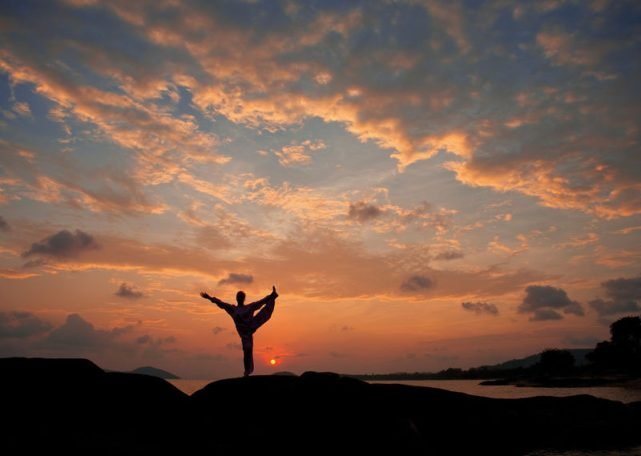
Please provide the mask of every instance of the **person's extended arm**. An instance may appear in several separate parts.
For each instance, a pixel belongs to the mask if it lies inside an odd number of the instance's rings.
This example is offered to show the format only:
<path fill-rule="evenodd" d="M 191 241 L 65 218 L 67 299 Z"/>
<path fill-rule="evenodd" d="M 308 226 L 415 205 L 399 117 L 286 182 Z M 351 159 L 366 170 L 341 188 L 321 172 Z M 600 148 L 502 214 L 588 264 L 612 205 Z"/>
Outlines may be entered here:
<path fill-rule="evenodd" d="M 274 285 L 271 293 L 258 301 L 248 304 L 247 304 L 253 311 L 257 311 L 260 307 L 267 303 L 270 299 L 276 299 L 278 296 L 278 292 L 277 294 L 276 290 Z"/>
<path fill-rule="evenodd" d="M 215 304 L 222 309 L 229 311 L 233 306 L 227 303 L 226 303 L 215 297 L 211 296 L 205 292 L 200 292 L 200 296 L 210 301 Z"/>

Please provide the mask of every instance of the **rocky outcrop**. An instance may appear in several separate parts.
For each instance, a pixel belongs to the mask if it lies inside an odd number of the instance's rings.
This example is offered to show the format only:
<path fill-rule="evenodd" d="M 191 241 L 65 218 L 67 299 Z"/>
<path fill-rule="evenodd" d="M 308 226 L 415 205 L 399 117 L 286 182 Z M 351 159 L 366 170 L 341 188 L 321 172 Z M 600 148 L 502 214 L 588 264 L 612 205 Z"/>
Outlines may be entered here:
<path fill-rule="evenodd" d="M 161 369 L 149 366 L 143 366 L 145 367 L 140 367 L 133 370 L 129 373 L 148 375 L 168 380 L 169 379 L 179 379 L 179 377 L 172 373 Z"/>
<path fill-rule="evenodd" d="M 368 451 L 421 454 L 522 454 L 538 448 L 597 448 L 641 444 L 641 403 L 625 404 L 587 396 L 560 398 L 543 397 L 509 400 L 490 399 L 436 389 L 387 384 L 371 384 L 330 373 L 309 372 L 299 376 L 260 376 L 215 381 L 189 397 L 161 379 L 144 375 L 105 372 L 87 360 L 14 359 L 0 359 L 0 398 L 7 425 L 3 426 L 3 447 L 11 450 L 8 454 L 28 454 L 31 450 L 92 454 L 147 454 L 153 451 L 174 452 L 181 454 L 223 454 L 255 451 L 285 453 Z"/>

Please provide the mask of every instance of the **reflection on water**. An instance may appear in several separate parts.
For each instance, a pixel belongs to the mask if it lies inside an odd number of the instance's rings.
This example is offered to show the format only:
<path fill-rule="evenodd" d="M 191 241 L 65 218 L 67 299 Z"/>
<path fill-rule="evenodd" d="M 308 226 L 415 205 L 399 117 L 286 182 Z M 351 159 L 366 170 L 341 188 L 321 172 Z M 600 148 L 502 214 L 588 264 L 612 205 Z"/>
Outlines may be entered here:
<path fill-rule="evenodd" d="M 627 403 L 641 401 L 641 390 L 618 387 L 594 387 L 572 388 L 551 388 L 517 387 L 510 385 L 484 386 L 479 385 L 480 380 L 421 380 L 417 381 L 379 381 L 371 383 L 394 383 L 407 385 L 439 388 L 469 394 L 494 398 L 511 399 L 538 396 L 546 396 L 561 397 L 586 394 L 598 397 Z"/>

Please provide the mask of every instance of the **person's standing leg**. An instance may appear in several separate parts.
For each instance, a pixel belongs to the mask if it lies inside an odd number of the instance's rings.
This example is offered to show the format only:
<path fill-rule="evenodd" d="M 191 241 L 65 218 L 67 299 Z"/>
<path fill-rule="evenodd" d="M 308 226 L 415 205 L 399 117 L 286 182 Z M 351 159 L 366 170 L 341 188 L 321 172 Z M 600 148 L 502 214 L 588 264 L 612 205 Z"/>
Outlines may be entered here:
<path fill-rule="evenodd" d="M 252 373 L 254 369 L 253 358 L 253 335 L 241 337 L 242 346 L 243 350 L 244 372 L 244 376 L 248 376 Z"/>

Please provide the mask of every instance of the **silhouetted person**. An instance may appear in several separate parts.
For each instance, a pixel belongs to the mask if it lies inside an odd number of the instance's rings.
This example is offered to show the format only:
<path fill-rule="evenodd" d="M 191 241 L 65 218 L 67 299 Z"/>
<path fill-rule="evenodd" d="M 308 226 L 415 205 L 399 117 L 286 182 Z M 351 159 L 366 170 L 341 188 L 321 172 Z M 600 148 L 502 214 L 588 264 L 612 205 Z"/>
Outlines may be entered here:
<path fill-rule="evenodd" d="M 210 296 L 205 292 L 200 293 L 201 297 L 209 300 L 227 312 L 232 318 L 234 322 L 238 333 L 241 339 L 244 356 L 244 376 L 248 376 L 254 371 L 253 356 L 253 334 L 257 329 L 270 319 L 275 306 L 275 301 L 278 296 L 274 286 L 272 293 L 258 301 L 244 305 L 246 294 L 242 291 L 238 291 L 236 297 L 238 305 L 236 306 L 226 303 L 215 297 Z M 264 307 L 255 315 L 253 313 L 259 310 L 263 305 Z"/>

